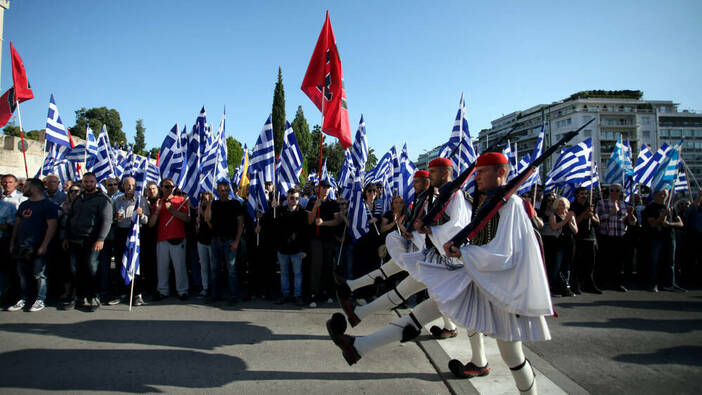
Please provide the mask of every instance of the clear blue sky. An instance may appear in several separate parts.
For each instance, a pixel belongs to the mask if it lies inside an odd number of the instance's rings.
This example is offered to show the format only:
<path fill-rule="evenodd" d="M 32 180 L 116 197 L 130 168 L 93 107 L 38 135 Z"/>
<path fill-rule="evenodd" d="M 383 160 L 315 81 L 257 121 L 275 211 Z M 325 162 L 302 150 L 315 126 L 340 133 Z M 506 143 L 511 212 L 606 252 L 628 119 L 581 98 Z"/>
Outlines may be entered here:
<path fill-rule="evenodd" d="M 606 1 L 564 2 L 516 1 L 489 2 L 461 1 L 415 2 L 407 1 L 301 2 L 279 1 L 253 2 L 217 1 L 76 1 L 14 0 L 5 14 L 2 73 L 2 91 L 11 86 L 10 40 L 22 55 L 36 98 L 21 105 L 24 129 L 44 129 L 50 93 L 54 94 L 65 125 L 74 126 L 76 108 L 105 106 L 119 110 L 127 137 L 132 143 L 136 119 L 145 120 L 147 147 L 159 146 L 173 123 L 192 125 L 202 105 L 206 107 L 209 122 L 218 125 L 224 105 L 227 109 L 227 134 L 252 146 L 271 108 L 278 66 L 282 67 L 286 99 L 286 115 L 291 122 L 298 105 L 302 105 L 310 126 L 320 122 L 320 114 L 299 88 L 328 8 L 342 59 L 353 134 L 362 113 L 366 119 L 369 144 L 381 155 L 393 144 L 408 143 L 411 159 L 448 139 L 461 93 L 465 91 L 470 129 L 474 137 L 494 119 L 512 111 L 565 98 L 576 91 L 594 89 L 641 89 L 646 99 L 666 99 L 681 103 L 682 108 L 702 110 L 702 80 L 700 75 L 702 32 L 702 1 Z"/>

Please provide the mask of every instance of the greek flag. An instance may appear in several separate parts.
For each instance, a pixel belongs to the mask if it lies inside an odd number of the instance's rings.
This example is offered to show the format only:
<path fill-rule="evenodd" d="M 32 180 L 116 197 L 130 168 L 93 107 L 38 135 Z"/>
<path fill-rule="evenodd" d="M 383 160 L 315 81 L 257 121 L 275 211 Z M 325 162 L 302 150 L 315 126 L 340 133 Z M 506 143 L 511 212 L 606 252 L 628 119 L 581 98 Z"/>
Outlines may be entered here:
<path fill-rule="evenodd" d="M 400 170 L 398 178 L 399 180 L 397 194 L 403 198 L 406 205 L 410 204 L 414 198 L 413 177 L 417 169 L 415 165 L 410 161 L 407 148 L 407 144 L 405 143 L 400 154 Z"/>
<path fill-rule="evenodd" d="M 247 210 L 253 220 L 257 221 L 256 212 L 258 211 L 265 213 L 268 209 L 268 204 L 267 197 L 265 193 L 265 179 L 262 171 L 251 169 L 251 173 L 248 187 Z"/>
<path fill-rule="evenodd" d="M 184 148 L 188 148 L 181 146 L 181 141 L 179 133 L 179 125 L 176 123 L 166 136 L 161 146 L 159 162 L 159 170 L 161 178 L 170 178 L 178 182 L 183 167 L 185 152 Z"/>
<path fill-rule="evenodd" d="M 60 117 L 58 109 L 55 102 L 53 94 L 51 93 L 45 132 L 46 141 L 65 146 L 66 147 L 71 148 L 70 140 L 66 129 Z"/>
<path fill-rule="evenodd" d="M 302 155 L 293 130 L 288 121 L 286 120 L 285 130 L 283 140 L 283 147 L 280 154 L 280 162 L 276 169 L 276 178 L 277 184 L 276 188 L 282 197 L 286 196 L 288 190 L 299 183 L 299 178 L 303 168 L 302 163 Z"/>
<path fill-rule="evenodd" d="M 364 171 L 368 156 L 368 147 L 366 135 L 365 122 L 362 114 L 361 116 L 358 129 L 353 143 L 351 149 L 351 156 L 352 162 L 354 166 L 357 170 Z"/>
<path fill-rule="evenodd" d="M 374 183 L 384 183 L 388 179 L 389 175 L 392 170 L 392 153 L 388 150 L 378 162 L 376 166 L 368 172 L 365 176 L 365 184 Z"/>
<path fill-rule="evenodd" d="M 353 185 L 354 167 L 350 152 L 347 148 L 345 151 L 345 157 L 340 170 L 338 177 L 338 186 L 341 191 L 341 195 L 348 201 L 350 197 Z"/>
<path fill-rule="evenodd" d="M 228 158 L 227 145 L 225 133 L 226 109 L 224 109 L 223 115 L 219 126 L 218 133 L 220 136 L 220 142 L 217 161 L 215 178 L 214 180 L 216 184 L 221 181 L 230 182 L 228 166 Z M 230 184 L 230 194 L 232 198 L 234 197 L 233 192 Z"/>
<path fill-rule="evenodd" d="M 623 185 L 624 183 L 626 171 L 626 158 L 625 147 L 622 141 L 622 136 L 620 135 L 616 143 L 608 163 L 604 177 L 605 183 L 609 184 L 618 183 Z M 629 167 L 631 163 L 629 159 Z"/>
<path fill-rule="evenodd" d="M 637 162 L 637 169 L 635 176 L 635 181 L 640 184 L 646 185 L 647 187 L 651 188 L 653 183 L 654 178 L 661 164 L 665 161 L 668 154 L 672 149 L 667 143 L 663 143 L 656 152 L 656 153 L 651 156 L 649 160 L 639 166 L 638 159 Z M 640 153 L 639 157 L 641 157 Z"/>
<path fill-rule="evenodd" d="M 539 133 L 536 144 L 532 153 L 527 155 L 520 161 L 519 168 L 519 172 L 523 171 L 526 167 L 526 166 L 532 162 L 537 158 L 542 155 L 543 151 L 544 137 L 544 124 L 542 123 L 540 132 Z M 528 180 L 524 182 L 524 183 L 517 193 L 522 194 L 528 192 L 534 185 L 541 184 L 540 171 L 540 166 L 539 166 Z"/>
<path fill-rule="evenodd" d="M 311 170 L 307 178 L 306 183 L 312 183 L 313 185 L 317 185 L 319 181 L 319 178 L 315 170 Z"/>
<path fill-rule="evenodd" d="M 507 157 L 510 167 L 509 173 L 507 179 L 510 180 L 517 175 L 519 170 L 518 155 L 518 150 L 517 152 L 518 144 L 516 143 L 512 145 L 509 139 L 506 146 L 503 150 L 502 153 Z"/>
<path fill-rule="evenodd" d="M 220 131 L 217 136 L 212 139 L 202 160 L 200 166 L 200 188 L 198 194 L 204 192 L 213 192 L 215 188 L 215 179 L 217 175 L 217 169 L 219 165 L 219 159 L 221 155 L 221 148 L 223 144 L 223 130 Z"/>
<path fill-rule="evenodd" d="M 197 205 L 199 202 L 201 163 L 200 146 L 201 138 L 205 139 L 203 132 L 204 128 L 204 120 L 202 118 L 204 111 L 204 107 L 192 128 L 191 132 L 188 136 L 186 151 L 186 158 L 185 167 L 182 171 L 178 187 L 188 195 L 193 204 Z"/>
<path fill-rule="evenodd" d="M 660 163 L 652 181 L 652 192 L 655 192 L 666 189 L 672 189 L 678 176 L 678 170 L 680 163 L 680 152 L 683 142 L 682 138 L 674 147 L 668 151 L 665 157 Z"/>
<path fill-rule="evenodd" d="M 439 153 L 439 157 L 448 158 L 457 146 L 459 147 L 454 155 L 450 158 L 454 165 L 453 177 L 455 178 L 466 169 L 477 158 L 476 153 L 473 147 L 469 130 L 467 118 L 467 113 L 465 105 L 464 95 L 462 92 L 458 110 L 449 140 Z"/>
<path fill-rule="evenodd" d="M 389 183 L 391 184 L 391 191 L 395 193 L 399 192 L 400 186 L 400 157 L 398 153 L 395 145 L 393 145 L 390 150 L 391 156 L 391 160 L 390 164 L 391 164 L 393 170 L 391 174 L 392 174 L 392 178 Z"/>
<path fill-rule="evenodd" d="M 127 285 L 133 281 L 136 275 L 140 275 L 140 230 L 139 217 L 136 213 L 136 209 L 132 216 L 131 230 L 122 259 L 121 268 L 121 273 Z M 141 188 L 137 188 L 135 192 L 136 200 L 135 208 L 140 207 L 140 203 L 143 193 L 144 182 L 142 178 Z M 144 160 L 142 163 L 142 168 L 139 173 L 143 175 L 147 173 L 147 166 L 148 160 Z"/>
<path fill-rule="evenodd" d="M 114 168 L 115 166 L 112 151 L 110 144 L 108 135 L 104 126 L 102 131 L 98 138 L 98 145 L 95 162 L 93 164 L 92 168 L 89 168 L 96 176 L 98 183 L 108 178 L 116 177 Z"/>
<path fill-rule="evenodd" d="M 547 176 L 545 184 L 545 191 L 550 192 L 556 187 L 562 186 L 566 184 L 578 185 L 589 182 L 593 166 L 592 163 L 592 138 L 588 138 L 575 146 L 562 152 L 552 169 Z"/>
<path fill-rule="evenodd" d="M 274 160 L 275 160 L 272 124 L 271 116 L 269 115 L 253 149 L 252 155 L 250 159 L 250 167 L 255 170 L 262 172 L 263 178 L 265 181 L 269 182 L 273 181 L 274 171 Z"/>
<path fill-rule="evenodd" d="M 334 200 L 336 200 L 336 183 L 333 177 L 327 170 L 327 158 L 325 158 L 324 161 L 322 168 L 322 172 L 321 179 L 322 181 L 326 181 L 330 183 L 331 187 L 328 194 L 329 199 Z"/>
<path fill-rule="evenodd" d="M 680 167 L 678 173 L 675 183 L 674 188 L 674 192 L 679 193 L 685 192 L 689 190 L 689 185 L 686 173 L 683 167 Z"/>
<path fill-rule="evenodd" d="M 352 190 L 351 197 L 349 201 L 349 228 L 354 239 L 357 240 L 369 231 L 368 214 L 367 209 L 363 197 L 363 185 L 360 177 L 355 177 Z"/>
<path fill-rule="evenodd" d="M 643 175 L 646 168 L 648 162 L 653 155 L 649 148 L 646 144 L 642 144 L 634 169 L 633 174 L 633 183 L 638 184 Z"/>

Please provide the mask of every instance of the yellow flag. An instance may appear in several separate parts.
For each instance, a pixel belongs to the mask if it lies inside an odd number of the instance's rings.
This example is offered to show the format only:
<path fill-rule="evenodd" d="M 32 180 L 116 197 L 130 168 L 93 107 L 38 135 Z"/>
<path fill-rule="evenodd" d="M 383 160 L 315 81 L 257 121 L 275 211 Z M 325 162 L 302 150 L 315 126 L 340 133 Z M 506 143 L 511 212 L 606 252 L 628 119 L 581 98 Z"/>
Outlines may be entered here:
<path fill-rule="evenodd" d="M 248 198 L 248 190 L 249 180 L 247 175 L 248 171 L 249 163 L 248 153 L 245 149 L 243 153 L 244 157 L 244 162 L 240 184 L 239 183 L 238 195 L 243 198 Z"/>

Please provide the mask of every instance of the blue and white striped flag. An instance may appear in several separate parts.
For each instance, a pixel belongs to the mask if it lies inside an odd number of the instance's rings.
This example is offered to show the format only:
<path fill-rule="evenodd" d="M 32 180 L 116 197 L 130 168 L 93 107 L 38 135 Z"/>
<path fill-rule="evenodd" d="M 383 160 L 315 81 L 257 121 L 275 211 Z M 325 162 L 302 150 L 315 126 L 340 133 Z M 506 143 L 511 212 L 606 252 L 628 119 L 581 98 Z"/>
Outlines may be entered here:
<path fill-rule="evenodd" d="M 545 183 L 545 191 L 550 192 L 556 187 L 560 187 L 566 184 L 571 184 L 577 186 L 586 182 L 589 182 L 593 167 L 592 160 L 592 138 L 588 138 L 573 147 L 563 151 L 549 173 Z"/>
<path fill-rule="evenodd" d="M 182 171 L 178 186 L 190 199 L 194 205 L 199 204 L 201 163 L 200 146 L 201 136 L 205 136 L 200 132 L 204 127 L 204 123 L 199 115 L 188 137 L 188 141 L 186 151 L 186 158 L 185 167 Z"/>
<path fill-rule="evenodd" d="M 663 190 L 668 190 L 673 188 L 678 176 L 678 169 L 680 165 L 680 152 L 683 142 L 682 138 L 674 147 L 668 151 L 665 157 L 659 164 L 651 183 L 652 187 L 651 188 L 653 193 Z"/>
<path fill-rule="evenodd" d="M 226 109 L 224 109 L 223 114 L 218 131 L 221 140 L 219 148 L 216 171 L 215 178 L 215 185 L 220 182 L 224 181 L 225 182 L 230 183 L 228 165 L 228 151 L 225 131 L 226 113 Z M 233 191 L 230 184 L 230 197 L 234 197 Z"/>
<path fill-rule="evenodd" d="M 507 179 L 509 181 L 519 173 L 518 153 L 517 149 L 518 145 L 516 142 L 512 144 L 508 139 L 506 146 L 503 150 L 502 153 L 507 157 L 510 167 L 509 173 Z"/>
<path fill-rule="evenodd" d="M 336 200 L 336 188 L 335 181 L 328 171 L 327 170 L 327 158 L 325 158 L 323 163 L 321 176 L 320 180 L 323 181 L 328 181 L 331 186 L 331 187 L 328 194 L 329 199 L 334 200 Z"/>
<path fill-rule="evenodd" d="M 355 177 L 352 190 L 351 197 L 349 200 L 349 229 L 354 239 L 357 240 L 369 231 L 368 211 L 366 205 L 363 199 L 363 187 L 361 177 Z"/>
<path fill-rule="evenodd" d="M 398 195 L 404 199 L 405 205 L 409 205 L 414 198 L 415 192 L 413 186 L 414 173 L 416 172 L 417 168 L 411 161 L 409 158 L 406 142 L 400 154 L 400 172 L 398 177 L 399 183 Z"/>
<path fill-rule="evenodd" d="M 391 191 L 396 194 L 400 188 L 400 156 L 395 145 L 393 145 L 390 150 L 391 156 L 392 176 L 391 180 L 388 181 L 391 185 Z"/>
<path fill-rule="evenodd" d="M 183 168 L 186 147 L 181 146 L 181 141 L 179 133 L 179 125 L 176 123 L 166 136 L 161 146 L 159 161 L 159 170 L 161 178 L 171 178 L 176 182 L 180 179 L 180 175 Z"/>
<path fill-rule="evenodd" d="M 110 144 L 108 135 L 104 127 L 98 138 L 98 146 L 96 154 L 96 158 L 92 168 L 89 168 L 96 176 L 98 183 L 108 178 L 116 177 L 114 169 L 115 165 L 111 147 Z"/>
<path fill-rule="evenodd" d="M 280 154 L 280 162 L 276 169 L 276 175 L 277 189 L 282 197 L 286 196 L 288 190 L 298 184 L 300 175 L 303 169 L 302 160 L 302 154 L 297 141 L 293 130 L 288 121 L 286 120 L 285 130 L 283 140 L 283 147 Z"/>
<path fill-rule="evenodd" d="M 674 192 L 679 193 L 689 191 L 689 183 L 685 169 L 680 165 L 674 188 Z"/>
<path fill-rule="evenodd" d="M 55 102 L 53 94 L 51 93 L 45 132 L 46 141 L 49 142 L 71 148 L 70 140 L 66 129 L 60 117 L 58 109 Z"/>
<path fill-rule="evenodd" d="M 633 171 L 633 175 L 632 179 L 634 184 L 638 184 L 640 181 L 647 167 L 647 164 L 653 155 L 647 145 L 642 143 L 640 151 Z"/>
<path fill-rule="evenodd" d="M 132 214 L 131 231 L 123 255 L 121 265 L 121 273 L 127 285 L 133 281 L 136 275 L 140 275 L 140 228 L 139 215 L 136 214 L 136 208 L 140 207 L 140 203 L 143 193 L 144 183 L 142 178 L 141 188 L 137 188 L 135 192 L 136 202 L 134 213 Z M 144 174 L 147 172 L 148 160 L 142 161 L 142 167 L 139 173 Z"/>
<path fill-rule="evenodd" d="M 465 105 L 464 95 L 462 92 L 460 100 L 459 107 L 449 140 L 440 151 L 439 156 L 447 159 L 456 148 L 455 154 L 450 158 L 454 165 L 453 177 L 455 178 L 470 166 L 477 156 L 472 143 L 467 120 L 467 113 Z"/>
<path fill-rule="evenodd" d="M 652 187 L 653 180 L 661 164 L 665 161 L 668 154 L 673 148 L 666 143 L 663 143 L 656 152 L 656 153 L 651 156 L 650 159 L 640 166 L 637 159 L 637 168 L 635 176 L 635 182 L 641 184 L 645 185 L 650 188 Z M 640 153 L 639 157 L 641 157 Z"/>
<path fill-rule="evenodd" d="M 368 147 L 366 135 L 365 122 L 362 114 L 361 116 L 358 129 L 353 143 L 351 149 L 351 156 L 352 162 L 356 170 L 359 171 L 364 172 L 368 156 Z"/>
<path fill-rule="evenodd" d="M 274 163 L 275 157 L 272 124 L 271 116 L 269 115 L 253 149 L 252 155 L 250 159 L 250 167 L 258 171 L 262 172 L 263 178 L 266 182 L 272 182 L 274 174 Z"/>
<path fill-rule="evenodd" d="M 604 182 L 608 184 L 618 183 L 623 185 L 624 183 L 626 172 L 626 159 L 625 147 L 622 141 L 622 136 L 620 135 L 615 145 L 614 149 L 608 162 L 607 168 L 604 177 Z M 629 166 L 631 164 L 629 159 Z"/>

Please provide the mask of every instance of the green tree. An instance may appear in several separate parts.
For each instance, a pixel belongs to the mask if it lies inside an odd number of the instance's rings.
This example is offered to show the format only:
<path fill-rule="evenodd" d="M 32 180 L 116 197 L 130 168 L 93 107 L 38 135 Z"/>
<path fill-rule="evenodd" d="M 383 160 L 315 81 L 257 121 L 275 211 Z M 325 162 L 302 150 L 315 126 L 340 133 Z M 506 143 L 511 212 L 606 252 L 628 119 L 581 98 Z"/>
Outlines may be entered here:
<path fill-rule="evenodd" d="M 272 109 L 272 122 L 274 142 L 274 146 L 276 157 L 280 152 L 283 145 L 283 139 L 284 135 L 286 118 L 285 117 L 285 96 L 282 78 L 282 71 L 279 66 L 278 75 L 278 79 L 275 85 Z"/>
<path fill-rule="evenodd" d="M 368 150 L 368 157 L 366 163 L 366 171 L 370 171 L 371 170 L 377 165 L 378 159 L 375 154 L 375 153 L 374 149 L 369 147 Z"/>
<path fill-rule="evenodd" d="M 97 137 L 100 132 L 104 124 L 107 129 L 109 138 L 111 143 L 123 145 L 127 143 L 126 135 L 122 130 L 123 125 L 121 121 L 119 112 L 114 109 L 110 109 L 103 107 L 87 109 L 84 107 L 75 111 L 76 117 L 76 125 L 70 128 L 72 134 L 85 139 L 86 126 L 90 126 Z"/>
<path fill-rule="evenodd" d="M 7 125 L 3 130 L 3 134 L 10 136 L 20 137 L 20 127 L 13 125 Z M 29 131 L 24 131 L 24 136 L 26 139 L 39 140 L 41 137 L 43 130 L 31 130 Z"/>
<path fill-rule="evenodd" d="M 150 153 L 150 157 L 155 160 L 158 156 L 160 152 L 160 148 L 158 147 L 154 147 L 148 152 Z"/>
<path fill-rule="evenodd" d="M 294 119 L 291 125 L 292 127 L 299 146 L 304 158 L 307 157 L 312 149 L 312 139 L 309 126 L 305 117 L 301 106 L 299 105 Z"/>
<path fill-rule="evenodd" d="M 136 133 L 134 139 L 133 151 L 139 155 L 146 156 L 145 145 L 145 133 L 146 129 L 143 125 L 143 119 L 138 119 L 136 122 Z"/>
<path fill-rule="evenodd" d="M 227 159 L 228 169 L 230 176 L 233 174 L 234 170 L 241 162 L 243 155 L 243 149 L 241 143 L 232 136 L 228 136 L 226 139 L 227 149 Z"/>

